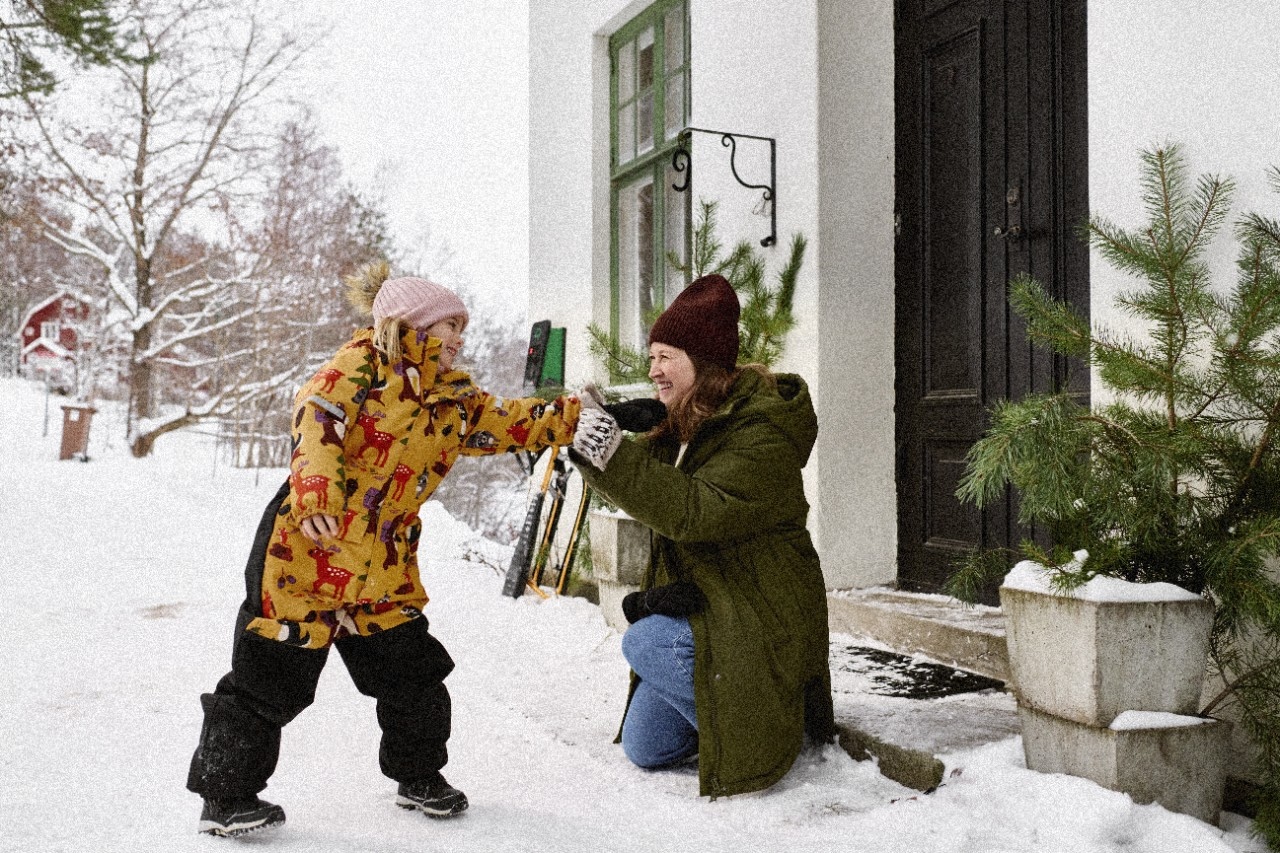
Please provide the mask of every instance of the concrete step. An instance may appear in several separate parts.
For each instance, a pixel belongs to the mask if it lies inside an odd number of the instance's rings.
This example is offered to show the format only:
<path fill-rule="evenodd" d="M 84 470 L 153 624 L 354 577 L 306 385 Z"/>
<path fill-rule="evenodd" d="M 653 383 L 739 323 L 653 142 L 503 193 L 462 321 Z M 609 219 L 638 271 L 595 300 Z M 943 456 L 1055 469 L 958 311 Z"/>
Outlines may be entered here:
<path fill-rule="evenodd" d="M 968 606 L 946 596 L 904 592 L 886 588 L 834 591 L 828 597 L 830 631 L 872 638 L 890 648 L 906 654 L 917 654 L 958 668 L 1008 682 L 1009 672 L 1003 613 L 999 608 L 978 605 Z"/>
<path fill-rule="evenodd" d="M 998 608 L 964 605 L 947 597 L 877 588 L 834 592 L 828 595 L 829 622 L 832 633 L 831 670 L 841 746 L 855 759 L 875 758 L 882 773 L 908 787 L 928 792 L 943 782 L 947 755 L 1018 735 L 1021 731 L 1014 696 L 1004 688 L 1009 676 L 1003 616 Z M 896 669 L 904 681 L 954 682 L 956 689 L 932 696 L 920 691 L 886 689 L 885 682 L 898 676 L 877 675 L 862 659 L 866 643 L 899 653 L 914 666 L 898 662 Z M 970 674 L 987 677 L 991 681 L 975 680 Z"/>

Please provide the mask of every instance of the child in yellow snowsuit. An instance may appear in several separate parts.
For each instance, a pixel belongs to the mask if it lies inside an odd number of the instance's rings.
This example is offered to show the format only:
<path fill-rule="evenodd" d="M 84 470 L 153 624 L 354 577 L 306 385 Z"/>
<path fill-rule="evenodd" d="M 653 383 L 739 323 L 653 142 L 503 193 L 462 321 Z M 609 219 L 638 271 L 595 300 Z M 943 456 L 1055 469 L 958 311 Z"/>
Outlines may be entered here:
<path fill-rule="evenodd" d="M 293 451 L 290 476 L 266 509 L 246 568 L 246 598 L 239 615 L 231 670 L 203 700 L 205 721 L 187 785 L 206 800 L 199 830 L 216 835 L 238 835 L 284 822 L 283 809 L 257 798 L 276 766 L 282 727 L 310 704 L 330 647 L 336 647 L 359 691 L 377 699 L 377 714 L 383 733 L 379 759 L 384 773 L 399 783 L 397 804 L 441 818 L 464 811 L 467 798 L 441 776 L 450 728 L 450 697 L 442 681 L 454 666 L 450 655 L 430 632 L 422 609 L 429 599 L 419 576 L 416 554 L 422 529 L 418 511 L 461 454 L 486 455 L 570 444 L 581 452 L 606 455 L 616 444 L 616 424 L 599 409 L 583 410 L 577 396 L 507 400 L 479 390 L 454 364 L 469 316 L 463 302 L 449 289 L 420 278 L 388 278 L 386 265 L 376 265 L 347 280 L 352 301 L 372 314 L 375 326 L 361 330 L 298 392 L 292 425 Z"/>

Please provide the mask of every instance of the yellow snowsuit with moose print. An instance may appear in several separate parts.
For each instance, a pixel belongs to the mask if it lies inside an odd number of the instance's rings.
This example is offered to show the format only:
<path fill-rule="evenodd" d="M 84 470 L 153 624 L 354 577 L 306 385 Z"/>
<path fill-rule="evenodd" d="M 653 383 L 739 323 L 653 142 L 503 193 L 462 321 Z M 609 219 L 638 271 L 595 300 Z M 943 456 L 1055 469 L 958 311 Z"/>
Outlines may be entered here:
<path fill-rule="evenodd" d="M 570 444 L 582 404 L 576 397 L 507 400 L 479 390 L 464 371 L 437 372 L 441 341 L 409 328 L 401 336 L 403 357 L 392 364 L 373 347 L 371 328 L 360 330 L 297 394 L 292 429 L 293 448 L 289 492 L 276 517 L 263 568 L 261 615 L 249 622 L 246 630 L 296 646 L 323 649 L 346 634 L 371 635 L 419 617 L 428 597 L 420 580 L 416 552 L 422 530 L 418 512 L 460 455 L 486 455 Z M 338 518 L 340 535 L 317 546 L 301 532 L 300 521 L 318 512 Z"/>

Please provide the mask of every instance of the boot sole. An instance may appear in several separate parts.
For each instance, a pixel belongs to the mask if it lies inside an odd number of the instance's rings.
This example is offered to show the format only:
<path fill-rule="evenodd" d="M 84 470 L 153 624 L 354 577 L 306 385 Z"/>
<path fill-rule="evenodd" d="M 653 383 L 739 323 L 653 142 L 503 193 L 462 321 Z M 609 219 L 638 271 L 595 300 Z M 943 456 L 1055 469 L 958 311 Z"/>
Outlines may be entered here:
<path fill-rule="evenodd" d="M 446 800 L 434 805 L 428 805 L 416 802 L 407 798 L 398 796 L 396 803 L 401 809 L 420 811 L 427 816 L 434 819 L 445 819 L 457 816 L 466 810 L 469 804 L 464 796 L 453 800 Z"/>
<path fill-rule="evenodd" d="M 203 820 L 198 827 L 198 833 L 221 837 L 238 837 L 281 826 L 286 822 L 283 815 L 276 817 L 270 817 L 257 822 L 234 824 L 227 826 Z"/>

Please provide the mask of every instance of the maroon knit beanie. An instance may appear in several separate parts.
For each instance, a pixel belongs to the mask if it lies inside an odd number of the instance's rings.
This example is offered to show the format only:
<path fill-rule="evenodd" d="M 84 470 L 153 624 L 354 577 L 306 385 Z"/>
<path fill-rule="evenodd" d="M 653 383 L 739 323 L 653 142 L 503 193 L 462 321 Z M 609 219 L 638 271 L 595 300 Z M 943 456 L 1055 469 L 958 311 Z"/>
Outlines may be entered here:
<path fill-rule="evenodd" d="M 691 356 L 695 356 L 731 371 L 736 368 L 740 345 L 738 327 L 741 309 L 738 297 L 729 282 L 719 274 L 708 274 L 697 279 L 684 289 L 654 323 L 648 337 L 649 344 L 662 343 L 681 349 Z"/>

